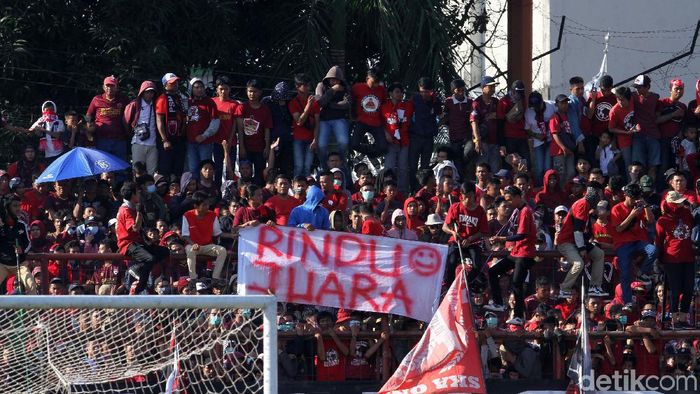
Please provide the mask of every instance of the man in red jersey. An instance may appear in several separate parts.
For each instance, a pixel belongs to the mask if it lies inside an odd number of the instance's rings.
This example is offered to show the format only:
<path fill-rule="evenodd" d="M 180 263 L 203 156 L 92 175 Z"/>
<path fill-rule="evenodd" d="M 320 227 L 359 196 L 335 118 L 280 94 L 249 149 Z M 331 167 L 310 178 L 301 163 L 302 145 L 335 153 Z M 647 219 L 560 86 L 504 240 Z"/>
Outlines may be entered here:
<path fill-rule="evenodd" d="M 633 255 L 640 252 L 644 253 L 644 262 L 637 280 L 647 285 L 651 283 L 650 277 L 647 275 L 651 273 L 653 263 L 657 256 L 657 249 L 648 240 L 647 227 L 654 223 L 655 218 L 650 204 L 643 200 L 640 185 L 635 183 L 624 186 L 625 200 L 612 207 L 610 224 L 614 229 L 614 247 L 617 253 L 623 301 L 631 306 L 632 298 L 631 282 L 632 282 Z"/>
<path fill-rule="evenodd" d="M 165 92 L 156 99 L 156 122 L 158 134 L 157 142 L 158 150 L 158 172 L 166 177 L 175 176 L 179 176 L 183 171 L 186 148 L 186 142 L 184 134 L 184 127 L 186 120 L 186 116 L 183 103 L 183 99 L 178 90 L 178 83 L 179 79 L 174 73 L 166 73 L 161 79 Z"/>
<path fill-rule="evenodd" d="M 190 172 L 196 172 L 199 167 L 201 162 L 205 160 L 211 160 L 212 156 L 214 143 L 212 139 L 218 131 L 219 127 L 219 122 L 217 106 L 213 100 L 206 95 L 204 83 L 201 79 L 195 77 L 190 80 L 191 97 L 188 101 L 187 121 L 186 128 L 188 168 Z"/>
<path fill-rule="evenodd" d="M 226 249 L 222 246 L 215 244 L 213 240 L 218 239 L 222 232 L 217 216 L 213 211 L 209 210 L 208 196 L 205 192 L 197 191 L 192 198 L 194 209 L 188 211 L 183 214 L 182 223 L 182 236 L 187 244 L 185 248 L 190 279 L 194 280 L 198 277 L 196 268 L 197 256 L 200 255 L 215 257 L 214 268 L 212 274 L 212 278 L 219 281 L 223 281 L 222 273 L 227 255 Z"/>
<path fill-rule="evenodd" d="M 588 297 L 600 297 L 609 295 L 602 290 L 602 285 L 604 266 L 604 252 L 595 245 L 590 242 L 592 226 L 591 210 L 596 208 L 602 194 L 602 185 L 593 182 L 587 188 L 584 197 L 577 200 L 571 207 L 558 234 L 556 242 L 557 249 L 571 266 L 562 284 L 559 297 L 565 299 L 569 297 L 572 288 L 578 284 L 578 280 L 585 266 L 585 260 L 590 259 L 592 263 L 590 286 L 588 292 Z"/>
<path fill-rule="evenodd" d="M 129 101 L 124 95 L 120 94 L 116 77 L 112 76 L 107 76 L 103 82 L 103 89 L 104 93 L 96 96 L 91 101 L 87 110 L 86 117 L 88 121 L 87 127 L 89 132 L 94 133 L 96 138 L 96 147 L 100 150 L 110 153 L 122 159 L 126 160 L 127 154 L 127 134 L 125 125 L 123 119 L 123 113 L 125 108 Z"/>
<path fill-rule="evenodd" d="M 481 82 L 482 94 L 472 102 L 472 110 L 470 116 L 470 121 L 475 152 L 479 155 L 478 161 L 488 163 L 491 172 L 495 173 L 501 168 L 502 158 L 499 146 L 498 128 L 496 119 L 497 113 L 498 99 L 492 96 L 495 94 L 495 88 L 498 83 L 491 76 L 484 76 Z"/>
<path fill-rule="evenodd" d="M 277 225 L 286 226 L 291 212 L 294 207 L 301 205 L 301 201 L 289 195 L 290 182 L 288 177 L 283 174 L 279 174 L 275 179 L 276 194 L 267 200 L 264 204 L 275 212 L 275 221 Z"/>
<path fill-rule="evenodd" d="M 594 162 L 596 148 L 598 145 L 601 134 L 608 129 L 608 125 L 610 117 L 610 112 L 613 106 L 617 103 L 615 95 L 612 91 L 613 85 L 613 78 L 607 74 L 600 78 L 599 91 L 593 90 L 590 92 L 590 96 L 587 103 L 588 111 L 586 111 L 586 116 L 589 120 L 590 124 L 590 129 L 584 132 L 584 144 L 586 152 L 586 156 L 589 162 Z"/>
<path fill-rule="evenodd" d="M 456 267 L 460 264 L 460 246 L 463 258 L 470 258 L 473 266 L 468 275 L 468 284 L 475 280 L 481 271 L 481 259 L 483 239 L 489 234 L 488 222 L 484 208 L 480 206 L 476 197 L 476 188 L 473 182 L 465 181 L 461 187 L 461 202 L 453 204 L 449 207 L 442 230 L 451 236 L 448 242 L 449 247 L 445 279 L 447 286 L 451 285 Z"/>
<path fill-rule="evenodd" d="M 237 135 L 235 125 L 235 116 L 236 110 L 240 103 L 230 98 L 230 81 L 225 75 L 216 80 L 216 97 L 212 98 L 216 105 L 219 121 L 219 128 L 217 132 L 210 140 L 214 143 L 213 150 L 213 160 L 215 164 L 215 180 L 220 183 L 224 166 L 224 149 L 221 144 L 224 140 L 228 141 L 230 157 L 237 157 Z"/>
<path fill-rule="evenodd" d="M 530 269 L 534 264 L 537 236 L 537 231 L 532 210 L 525 202 L 522 197 L 522 191 L 514 186 L 509 186 L 504 189 L 503 195 L 505 200 L 518 213 L 513 213 L 516 217 L 513 228 L 515 234 L 507 236 L 494 236 L 490 238 L 491 243 L 506 242 L 506 247 L 510 250 L 509 255 L 489 268 L 489 281 L 492 294 L 491 300 L 485 308 L 495 312 L 501 312 L 505 310 L 499 282 L 501 276 L 513 269 L 513 291 L 515 299 L 514 317 L 524 318 L 524 301 L 525 287 L 524 282 L 528 275 Z"/>
<path fill-rule="evenodd" d="M 121 189 L 121 194 L 124 200 L 118 212 L 116 227 L 117 243 L 120 253 L 131 257 L 129 264 L 129 274 L 125 286 L 130 289 L 132 276 L 139 282 L 134 293 L 139 295 L 145 291 L 149 275 L 154 265 L 169 256 L 169 250 L 156 244 L 145 244 L 141 234 L 143 223 L 143 216 L 140 211 L 140 193 L 135 184 L 128 182 Z"/>
<path fill-rule="evenodd" d="M 673 79 L 669 85 L 670 92 L 669 96 L 659 100 L 657 107 L 657 123 L 660 130 L 661 137 L 660 141 L 661 167 L 663 170 L 673 167 L 675 160 L 675 156 L 672 147 L 671 140 L 675 137 L 680 135 L 683 128 L 687 109 L 686 105 L 680 101 L 684 93 L 684 84 L 682 80 L 678 79 Z"/>
<path fill-rule="evenodd" d="M 355 115 L 357 121 L 353 130 L 351 144 L 352 148 L 357 151 L 372 157 L 383 155 L 387 150 L 387 141 L 384 134 L 383 121 L 380 110 L 381 105 L 386 98 L 386 94 L 384 86 L 380 85 L 381 79 L 378 70 L 371 68 L 367 71 L 365 83 L 355 83 L 352 87 L 352 96 L 354 101 Z M 369 144 L 364 141 L 366 133 L 370 133 L 374 139 L 374 144 Z"/>

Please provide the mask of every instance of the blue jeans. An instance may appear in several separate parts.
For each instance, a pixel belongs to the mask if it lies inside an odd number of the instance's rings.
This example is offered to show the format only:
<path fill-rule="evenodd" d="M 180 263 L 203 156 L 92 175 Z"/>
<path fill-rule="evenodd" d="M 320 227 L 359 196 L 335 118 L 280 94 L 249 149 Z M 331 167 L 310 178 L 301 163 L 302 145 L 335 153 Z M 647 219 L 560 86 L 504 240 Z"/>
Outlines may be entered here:
<path fill-rule="evenodd" d="M 325 170 L 331 170 L 327 166 L 328 146 L 330 142 L 330 136 L 333 135 L 338 146 L 338 152 L 341 156 L 343 160 L 346 160 L 349 142 L 349 128 L 347 120 L 343 119 L 335 119 L 333 120 L 322 120 L 319 125 L 318 148 L 320 167 Z"/>
<path fill-rule="evenodd" d="M 306 176 L 310 175 L 311 166 L 313 162 L 314 154 L 310 147 L 310 141 L 293 140 L 294 154 L 294 177 L 301 175 Z"/>
<path fill-rule="evenodd" d="M 98 138 L 96 141 L 96 147 L 97 149 L 111 154 L 127 162 L 127 141 L 123 140 L 110 139 Z"/>
<path fill-rule="evenodd" d="M 533 167 L 535 175 L 535 182 L 537 186 L 542 186 L 542 182 L 545 171 L 552 167 L 551 161 L 551 157 L 549 152 L 550 146 L 550 142 L 546 142 L 541 145 L 537 147 L 533 148 L 533 152 L 534 156 L 532 162 Z"/>
<path fill-rule="evenodd" d="M 192 172 L 192 173 L 196 178 L 199 173 L 199 168 L 201 161 L 208 160 L 212 160 L 213 148 L 213 144 L 209 144 L 187 143 L 187 153 L 188 171 Z"/>
<path fill-rule="evenodd" d="M 640 273 L 647 274 L 652 271 L 653 262 L 656 260 L 658 252 L 655 246 L 644 241 L 635 241 L 620 246 L 617 251 L 618 263 L 620 271 L 620 279 L 622 290 L 622 298 L 625 303 L 630 303 L 632 299 L 631 283 L 632 279 L 632 255 L 640 251 L 645 254 L 645 258 L 640 270 Z"/>
<path fill-rule="evenodd" d="M 661 165 L 661 156 L 660 139 L 651 137 L 638 133 L 637 133 L 632 136 L 632 157 L 633 161 L 639 161 L 647 168 Z"/>

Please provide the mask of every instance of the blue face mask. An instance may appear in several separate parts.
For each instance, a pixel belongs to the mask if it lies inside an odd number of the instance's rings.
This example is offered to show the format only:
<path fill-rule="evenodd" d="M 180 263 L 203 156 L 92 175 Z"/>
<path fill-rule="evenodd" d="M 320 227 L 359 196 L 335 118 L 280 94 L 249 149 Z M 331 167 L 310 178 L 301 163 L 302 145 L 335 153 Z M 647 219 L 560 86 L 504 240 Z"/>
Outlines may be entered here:
<path fill-rule="evenodd" d="M 372 191 L 362 191 L 361 194 L 364 201 L 371 201 L 374 197 L 374 192 Z"/>
<path fill-rule="evenodd" d="M 211 315 L 209 321 L 210 325 L 215 326 L 219 326 L 221 323 L 222 318 L 218 315 Z"/>
<path fill-rule="evenodd" d="M 498 320 L 496 317 L 488 317 L 486 320 L 486 324 L 488 328 L 494 328 L 497 326 Z"/>
<path fill-rule="evenodd" d="M 333 182 L 334 186 L 336 186 L 341 187 L 342 185 L 342 180 L 334 180 Z"/>
<path fill-rule="evenodd" d="M 619 318 L 619 320 L 622 325 L 626 325 L 627 323 L 627 316 L 625 315 L 621 315 Z"/>
<path fill-rule="evenodd" d="M 155 193 L 156 191 L 156 186 L 154 185 L 148 185 L 147 188 L 147 192 L 150 193 Z"/>

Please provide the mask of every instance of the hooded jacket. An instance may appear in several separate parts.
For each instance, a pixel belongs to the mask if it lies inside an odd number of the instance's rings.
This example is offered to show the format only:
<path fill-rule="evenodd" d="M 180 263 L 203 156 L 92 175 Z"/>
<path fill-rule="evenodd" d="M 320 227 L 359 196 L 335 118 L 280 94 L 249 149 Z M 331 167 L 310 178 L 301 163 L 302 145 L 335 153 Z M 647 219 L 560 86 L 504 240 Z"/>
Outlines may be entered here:
<path fill-rule="evenodd" d="M 396 209 L 392 214 L 391 222 L 393 226 L 386 232 L 386 236 L 393 238 L 405 240 L 418 240 L 418 236 L 414 231 L 407 228 L 408 227 L 400 228 L 396 226 L 396 222 L 397 218 L 402 217 L 406 217 L 404 213 L 401 209 Z"/>
<path fill-rule="evenodd" d="M 44 151 L 45 157 L 54 157 L 60 155 L 63 151 L 63 143 L 61 140 L 61 135 L 65 130 L 65 126 L 62 120 L 57 116 L 58 110 L 56 104 L 52 101 L 46 101 L 41 105 L 42 115 L 30 128 L 30 130 L 43 130 L 42 139 L 39 146 L 40 150 Z M 53 107 L 53 111 L 49 112 L 44 110 L 50 105 Z"/>
<path fill-rule="evenodd" d="M 204 136 L 206 140 L 201 143 L 207 144 L 214 143 L 211 139 L 218 131 L 220 123 L 218 116 L 218 111 L 215 103 L 212 99 L 205 95 L 200 97 L 195 97 L 192 91 L 193 85 L 198 82 L 204 84 L 202 79 L 195 77 L 190 80 L 189 90 L 190 96 L 188 104 L 186 131 L 188 142 L 195 143 L 195 138 L 200 135 Z"/>
<path fill-rule="evenodd" d="M 405 200 L 403 208 L 404 212 L 406 216 L 406 228 L 415 231 L 420 234 L 421 230 L 418 228 L 425 225 L 425 221 L 417 215 L 411 216 L 408 213 L 408 205 L 412 203 L 418 203 L 417 199 L 413 197 L 410 197 Z"/>
<path fill-rule="evenodd" d="M 439 163 L 434 167 L 434 171 L 435 179 L 439 181 L 441 179 L 444 169 L 448 167 L 453 169 L 453 173 L 452 177 L 455 182 L 459 182 L 460 180 L 458 171 L 456 167 L 453 162 L 449 160 L 446 160 Z"/>
<path fill-rule="evenodd" d="M 320 115 L 322 121 L 327 120 L 346 119 L 351 102 L 349 89 L 345 79 L 344 74 L 341 67 L 337 66 L 333 66 L 329 70 L 322 82 L 319 82 L 315 90 L 315 94 L 318 98 L 318 103 L 321 108 Z M 337 92 L 332 90 L 329 81 L 332 78 L 339 79 L 345 89 Z"/>
<path fill-rule="evenodd" d="M 543 204 L 549 209 L 553 211 L 557 206 L 562 205 L 568 206 L 569 204 L 568 197 L 558 182 L 554 187 L 549 187 L 549 178 L 553 175 L 559 176 L 556 170 L 550 169 L 545 172 L 544 179 L 544 186 L 542 190 L 536 194 L 535 201 L 536 204 Z"/>
<path fill-rule="evenodd" d="M 44 224 L 41 220 L 35 220 L 30 223 L 29 230 L 29 236 L 31 245 L 30 248 L 31 251 L 37 253 L 44 253 L 48 252 L 49 246 L 49 241 L 46 236 L 46 228 Z M 40 234 L 37 236 L 32 236 L 31 229 L 32 226 L 37 226 L 40 230 Z"/>
<path fill-rule="evenodd" d="M 331 226 L 328 210 L 320 204 L 325 198 L 323 191 L 317 186 L 314 185 L 307 188 L 306 199 L 303 204 L 292 209 L 287 225 L 291 227 L 303 227 L 304 224 L 311 224 L 315 229 L 326 230 L 330 230 Z"/>
<path fill-rule="evenodd" d="M 142 97 L 146 90 L 151 89 L 156 90 L 156 85 L 151 81 L 143 81 L 140 87 L 137 97 L 126 106 L 124 112 L 124 124 L 126 125 L 128 133 L 132 133 L 134 128 L 138 123 L 142 107 L 141 104 Z M 150 108 L 152 112 L 152 126 L 151 132 L 155 132 L 156 115 L 155 114 L 155 94 L 154 98 L 150 104 Z"/>

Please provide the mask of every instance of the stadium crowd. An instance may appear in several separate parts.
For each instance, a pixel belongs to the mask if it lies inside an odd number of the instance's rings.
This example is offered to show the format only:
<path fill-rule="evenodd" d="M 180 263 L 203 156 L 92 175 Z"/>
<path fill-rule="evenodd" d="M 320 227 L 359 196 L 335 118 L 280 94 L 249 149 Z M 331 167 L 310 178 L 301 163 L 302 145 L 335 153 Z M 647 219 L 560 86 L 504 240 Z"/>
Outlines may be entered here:
<path fill-rule="evenodd" d="M 2 127 L 35 135 L 39 142 L 22 147 L 21 159 L 0 171 L 0 280 L 4 294 L 39 293 L 42 281 L 49 281 L 49 294 L 220 294 L 234 291 L 237 231 L 247 226 L 276 225 L 358 233 L 449 245 L 444 287 L 450 286 L 457 264 L 467 263 L 475 323 L 481 334 L 486 377 L 523 378 L 551 377 L 552 343 L 587 319 L 592 330 L 642 333 L 643 339 L 613 341 L 608 337 L 594 344 L 594 362 L 604 371 L 635 369 L 641 374 L 700 374 L 698 338 L 661 342 L 658 330 L 686 330 L 700 325 L 695 249 L 700 243 L 700 157 L 697 130 L 700 120 L 700 80 L 690 103 L 684 103 L 684 81 L 673 79 L 664 97 L 650 90 L 651 78 L 641 74 L 630 87 L 614 87 L 612 76 L 605 76 L 587 93 L 581 76 L 570 78 L 570 91 L 549 102 L 537 91 L 526 94 L 523 81 L 514 81 L 499 98 L 496 80 L 484 75 L 479 96 L 470 96 L 463 80 L 455 79 L 443 96 L 429 78 L 420 78 L 413 94 L 399 83 L 383 83 L 380 72 L 371 68 L 364 79 L 351 84 L 337 65 L 318 84 L 305 74 L 294 75 L 294 83 L 279 82 L 267 97 L 259 80 L 247 81 L 243 100 L 232 99 L 230 81 L 222 75 L 211 88 L 195 77 L 185 84 L 173 73 L 164 74 L 160 83 L 145 80 L 132 100 L 120 93 L 118 79 L 109 75 L 83 115 L 71 110 L 60 116 L 56 102 L 47 101 L 41 105 L 41 117 L 27 129 L 3 121 Z M 319 381 L 375 378 L 382 359 L 376 356 L 384 341 L 390 341 L 394 367 L 416 342 L 391 337 L 391 331 L 424 329 L 423 321 L 316 306 L 286 304 L 279 307 L 279 331 L 299 334 L 280 341 L 280 375 L 293 380 L 313 377 Z M 75 146 L 99 148 L 132 163 L 131 170 L 53 183 L 34 182 L 45 167 Z M 47 273 L 25 257 L 28 253 L 123 253 L 128 261 L 49 261 Z M 496 331 L 543 331 L 545 340 L 508 340 L 499 348 L 489 338 Z M 537 252 L 557 250 L 562 257 L 541 257 Z M 186 264 L 166 257 L 184 253 Z M 196 256 L 208 256 L 209 264 L 198 264 Z M 581 295 L 581 276 L 588 283 Z M 579 309 L 583 297 L 587 310 Z"/>

